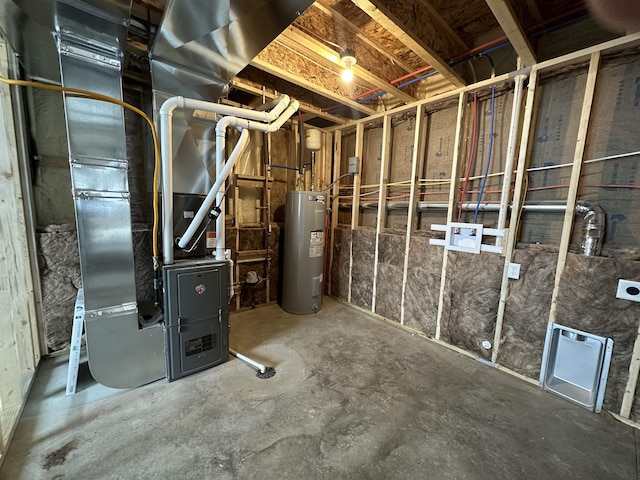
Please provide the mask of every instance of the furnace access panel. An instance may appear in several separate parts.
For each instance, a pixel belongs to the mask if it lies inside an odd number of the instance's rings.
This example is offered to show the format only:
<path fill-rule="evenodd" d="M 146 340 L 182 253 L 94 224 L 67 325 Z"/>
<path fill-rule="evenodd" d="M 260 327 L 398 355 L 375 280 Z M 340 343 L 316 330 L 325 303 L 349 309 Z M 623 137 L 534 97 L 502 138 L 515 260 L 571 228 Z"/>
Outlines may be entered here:
<path fill-rule="evenodd" d="M 227 361 L 229 354 L 228 336 L 229 302 L 228 265 L 225 261 L 183 261 L 163 268 L 166 346 L 167 364 L 167 378 L 171 381 Z"/>

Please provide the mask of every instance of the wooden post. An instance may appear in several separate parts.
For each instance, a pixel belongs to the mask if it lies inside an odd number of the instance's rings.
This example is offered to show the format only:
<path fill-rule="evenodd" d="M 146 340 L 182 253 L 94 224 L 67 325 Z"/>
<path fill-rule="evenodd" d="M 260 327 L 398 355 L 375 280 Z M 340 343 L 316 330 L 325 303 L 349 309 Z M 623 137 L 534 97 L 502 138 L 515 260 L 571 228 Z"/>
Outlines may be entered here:
<path fill-rule="evenodd" d="M 10 88 L 3 83 L 0 87 L 0 160 L 0 304 L 6 308 L 0 317 L 0 421 L 5 438 L 10 436 L 17 422 L 27 388 L 34 375 L 40 350 L 38 341 L 37 328 L 32 328 L 36 321 L 33 285 L 29 256 L 26 224 L 18 159 L 18 150 L 10 90 Z M 8 77 L 8 50 L 6 44 L 0 40 L 0 74 Z M 1 443 L 0 456 L 4 451 L 4 442 Z"/>
<path fill-rule="evenodd" d="M 376 238 L 374 258 L 374 273 L 371 311 L 375 313 L 376 305 L 377 281 L 379 250 L 379 240 L 381 231 L 385 224 L 386 216 L 386 204 L 388 176 L 388 164 L 391 148 L 391 117 L 387 114 L 383 119 L 382 146 L 380 168 L 380 176 L 377 219 L 376 220 Z"/>
<path fill-rule="evenodd" d="M 455 208 L 458 185 L 458 168 L 460 160 L 462 137 L 462 131 L 466 93 L 464 91 L 459 93 L 454 148 L 453 152 L 450 189 L 447 216 L 447 222 L 453 221 Z M 439 340 L 441 333 L 441 322 L 443 310 L 444 294 L 448 261 L 448 254 L 446 249 L 443 254 L 443 261 L 441 273 L 441 283 L 439 297 L 435 338 Z"/>
<path fill-rule="evenodd" d="M 334 133 L 333 160 L 333 178 L 332 182 L 335 182 L 331 193 L 332 197 L 331 210 L 331 236 L 329 258 L 329 264 L 327 269 L 330 273 L 333 263 L 334 255 L 335 233 L 338 224 L 339 208 L 339 183 L 337 180 L 340 176 L 342 132 L 339 130 Z M 331 291 L 333 279 L 330 274 L 329 291 L 330 293 Z"/>
<path fill-rule="evenodd" d="M 414 226 L 414 219 L 418 201 L 417 197 L 418 181 L 419 177 L 423 170 L 425 155 L 425 150 L 427 134 L 427 122 L 424 117 L 424 107 L 420 105 L 416 107 L 416 116 L 412 157 L 412 164 L 410 194 L 409 201 L 404 258 L 402 287 L 400 324 L 404 325 L 405 307 L 405 297 L 408 274 L 408 269 L 411 237 Z"/>
<path fill-rule="evenodd" d="M 515 185 L 506 244 L 504 248 L 505 264 L 504 264 L 499 303 L 494 336 L 492 356 L 492 362 L 496 364 L 500 342 L 509 287 L 508 270 L 509 264 L 512 260 L 516 242 L 516 234 L 518 226 L 519 213 L 527 193 L 523 193 L 524 181 L 526 174 L 528 147 L 531 136 L 533 132 L 531 131 L 534 107 L 535 91 L 538 75 L 538 71 L 534 66 L 530 75 L 525 107 L 521 139 L 516 175 Z"/>
<path fill-rule="evenodd" d="M 576 200 L 580 177 L 584 151 L 595 89 L 601 52 L 596 50 L 591 56 L 578 131 L 572 169 L 567 198 L 567 203 L 560 243 L 558 261 L 555 276 L 555 281 L 549 318 L 549 322 L 555 322 L 559 289 L 561 276 L 566 262 L 572 232 L 575 213 Z"/>
<path fill-rule="evenodd" d="M 349 273 L 349 283 L 348 302 L 351 303 L 351 299 L 353 259 L 353 233 L 359 224 L 360 189 L 361 179 L 362 159 L 364 135 L 364 123 L 360 122 L 356 127 L 355 155 L 358 159 L 358 172 L 354 174 L 353 187 L 352 207 L 351 230 L 352 237 L 350 250 Z"/>
<path fill-rule="evenodd" d="M 634 345 L 632 356 L 630 363 L 628 380 L 623 398 L 620 413 L 620 417 L 629 418 L 634 401 L 637 384 L 640 371 L 640 328 L 639 328 Z"/>

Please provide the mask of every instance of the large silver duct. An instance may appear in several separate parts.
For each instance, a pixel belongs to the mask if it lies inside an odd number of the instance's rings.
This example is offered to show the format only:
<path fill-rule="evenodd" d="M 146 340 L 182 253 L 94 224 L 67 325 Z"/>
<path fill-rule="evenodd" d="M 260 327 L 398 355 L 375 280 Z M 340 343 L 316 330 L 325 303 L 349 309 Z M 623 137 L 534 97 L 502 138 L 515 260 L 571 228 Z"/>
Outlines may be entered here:
<path fill-rule="evenodd" d="M 64 99 L 74 202 L 75 206 L 85 304 L 85 330 L 90 370 L 95 379 L 106 386 L 117 388 L 130 388 L 151 382 L 166 376 L 163 329 L 161 325 L 140 329 L 138 320 L 128 179 L 124 116 L 122 107 L 108 103 L 65 95 Z M 60 1 L 56 4 L 55 31 L 63 86 L 89 90 L 122 100 L 122 64 L 131 0 L 111 0 L 107 2 L 72 1 L 68 4 Z"/>
<path fill-rule="evenodd" d="M 123 109 L 118 105 L 65 95 L 64 104 L 85 303 L 85 329 L 90 369 L 96 380 L 110 388 L 131 388 L 166 377 L 163 328 L 158 325 L 146 328 L 139 327 L 134 267 Z M 153 77 L 156 102 L 177 94 L 208 100 L 217 100 L 227 81 L 238 72 L 310 4 L 312 0 L 176 0 L 169 3 L 153 49 Z M 43 79 L 121 99 L 123 56 L 132 0 L 0 0 L 0 26 L 18 54 L 28 76 L 33 79 Z M 201 173 L 203 152 L 192 141 L 175 160 L 182 161 L 180 171 L 188 171 L 187 160 L 196 161 Z M 208 187 L 207 183 L 185 177 L 182 185 L 193 194 Z M 175 129 L 187 137 L 191 128 L 189 113 Z M 201 127 L 203 140 L 210 142 L 209 125 Z"/>
<path fill-rule="evenodd" d="M 179 95 L 188 98 L 216 102 L 224 92 L 227 83 L 307 8 L 312 4 L 314 0 L 169 0 L 150 55 L 154 96 L 154 114 L 157 122 L 160 107 L 168 98 Z M 175 193 L 206 196 L 215 179 L 215 142 L 212 136 L 211 123 L 194 116 L 192 110 L 178 110 L 173 115 L 172 123 L 173 139 L 173 177 Z"/>
<path fill-rule="evenodd" d="M 85 303 L 85 330 L 90 371 L 97 381 L 109 387 L 128 388 L 148 383 L 166 376 L 163 328 L 159 325 L 144 329 L 139 328 L 134 267 L 123 110 L 120 106 L 82 98 L 64 96 L 65 117 Z M 132 0 L 0 0 L 0 26 L 17 54 L 28 78 L 46 80 L 122 99 L 122 62 Z"/>
<path fill-rule="evenodd" d="M 312 4 L 314 0 L 169 0 L 151 52 L 153 87 L 157 92 L 210 101 L 217 100 L 228 82 L 307 8 Z"/>

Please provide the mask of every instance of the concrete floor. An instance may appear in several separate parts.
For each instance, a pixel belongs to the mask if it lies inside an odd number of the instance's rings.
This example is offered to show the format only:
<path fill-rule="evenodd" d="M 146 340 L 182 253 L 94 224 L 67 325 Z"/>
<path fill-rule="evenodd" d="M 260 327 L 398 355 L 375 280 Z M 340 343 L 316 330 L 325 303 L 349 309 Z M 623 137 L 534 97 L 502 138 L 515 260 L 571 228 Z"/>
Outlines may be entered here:
<path fill-rule="evenodd" d="M 593 414 L 515 378 L 328 299 L 321 313 L 313 316 L 291 316 L 275 305 L 232 316 L 231 347 L 277 368 L 277 375 L 269 380 L 256 379 L 253 370 L 236 360 L 170 384 L 163 381 L 129 391 L 112 390 L 95 384 L 84 371 L 76 396 L 64 397 L 67 357 L 44 360 L 0 474 L 5 479 L 328 479 L 638 479 L 636 431 L 614 420 L 608 413 Z"/>

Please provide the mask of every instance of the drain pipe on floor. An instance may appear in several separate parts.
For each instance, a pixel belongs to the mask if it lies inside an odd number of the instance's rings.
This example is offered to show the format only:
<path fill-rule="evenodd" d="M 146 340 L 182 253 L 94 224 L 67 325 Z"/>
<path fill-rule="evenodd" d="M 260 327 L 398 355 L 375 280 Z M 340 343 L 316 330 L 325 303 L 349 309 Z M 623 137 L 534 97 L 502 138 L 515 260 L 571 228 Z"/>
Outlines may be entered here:
<path fill-rule="evenodd" d="M 229 352 L 237 358 L 258 369 L 256 373 L 257 378 L 266 379 L 272 378 L 276 374 L 276 370 L 272 367 L 268 367 L 237 352 L 232 349 L 229 349 Z"/>
<path fill-rule="evenodd" d="M 592 205 L 587 202 L 581 202 L 576 205 L 575 209 L 575 213 L 583 216 L 581 252 L 584 256 L 596 256 L 600 255 L 605 228 L 605 213 L 602 208 L 596 205 Z"/>

